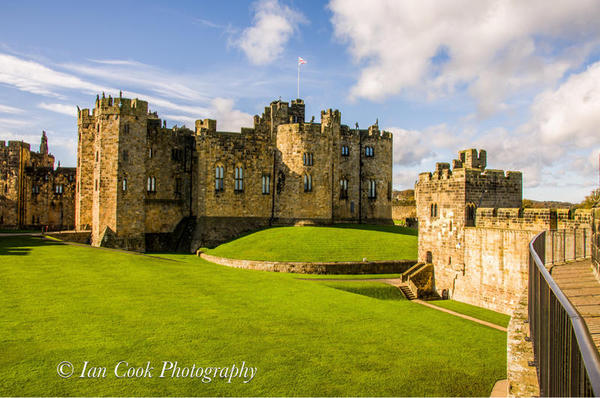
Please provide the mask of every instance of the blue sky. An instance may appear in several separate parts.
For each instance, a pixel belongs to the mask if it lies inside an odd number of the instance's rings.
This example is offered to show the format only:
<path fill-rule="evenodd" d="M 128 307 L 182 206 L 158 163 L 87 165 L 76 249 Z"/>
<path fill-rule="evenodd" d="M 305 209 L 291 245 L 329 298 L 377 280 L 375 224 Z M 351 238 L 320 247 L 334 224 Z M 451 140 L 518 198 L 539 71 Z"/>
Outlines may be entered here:
<path fill-rule="evenodd" d="M 553 1 L 551 7 L 544 1 L 474 1 L 396 0 L 385 1 L 333 0 L 327 2 L 282 0 L 236 1 L 120 2 L 116 3 L 4 1 L 0 22 L 0 140 L 22 139 L 37 146 L 42 129 L 48 132 L 50 149 L 65 167 L 76 164 L 76 125 L 75 106 L 92 107 L 97 92 L 143 98 L 171 125 L 193 125 L 193 119 L 217 118 L 219 129 L 237 131 L 272 100 L 296 98 L 297 56 L 308 62 L 302 66 L 301 95 L 307 103 L 307 119 L 327 108 L 339 108 L 345 124 L 366 127 L 379 119 L 379 126 L 394 133 L 394 186 L 399 189 L 412 188 L 419 172 L 434 170 L 436 162 L 450 162 L 461 148 L 476 147 L 488 150 L 488 167 L 524 171 L 524 196 L 529 198 L 579 201 L 597 186 L 600 128 L 600 1 Z"/>

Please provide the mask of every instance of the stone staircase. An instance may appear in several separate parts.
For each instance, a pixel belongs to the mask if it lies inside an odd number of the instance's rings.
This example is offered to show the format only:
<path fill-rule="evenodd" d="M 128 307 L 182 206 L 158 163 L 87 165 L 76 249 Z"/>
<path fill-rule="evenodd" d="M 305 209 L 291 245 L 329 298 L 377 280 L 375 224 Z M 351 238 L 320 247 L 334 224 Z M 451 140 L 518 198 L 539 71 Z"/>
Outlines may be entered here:
<path fill-rule="evenodd" d="M 411 290 L 409 286 L 405 284 L 400 284 L 402 285 L 397 286 L 408 300 L 413 300 L 417 299 L 417 297 L 415 293 Z"/>

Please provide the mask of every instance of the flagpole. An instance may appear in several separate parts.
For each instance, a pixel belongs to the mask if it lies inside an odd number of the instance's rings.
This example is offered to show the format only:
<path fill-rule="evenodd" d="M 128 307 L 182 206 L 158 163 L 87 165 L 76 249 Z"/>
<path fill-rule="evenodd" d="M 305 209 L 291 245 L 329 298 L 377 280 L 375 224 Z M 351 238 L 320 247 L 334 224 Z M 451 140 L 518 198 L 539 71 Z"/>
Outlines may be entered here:
<path fill-rule="evenodd" d="M 300 98 L 299 93 L 299 84 L 300 68 L 300 62 L 297 62 L 298 71 L 297 84 L 297 96 L 298 100 Z"/>

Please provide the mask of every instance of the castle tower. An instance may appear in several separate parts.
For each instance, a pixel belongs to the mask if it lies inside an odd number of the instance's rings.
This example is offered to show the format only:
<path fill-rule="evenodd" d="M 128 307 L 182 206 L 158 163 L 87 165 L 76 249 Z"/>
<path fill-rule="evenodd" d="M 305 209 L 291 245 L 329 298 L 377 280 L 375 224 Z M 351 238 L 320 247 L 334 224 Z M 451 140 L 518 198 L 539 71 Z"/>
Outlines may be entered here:
<path fill-rule="evenodd" d="M 88 160 L 89 154 L 85 144 L 92 141 L 92 181 L 83 181 L 79 195 L 81 207 L 79 214 L 78 226 L 84 225 L 88 217 L 84 207 L 89 200 L 84 199 L 84 184 L 92 184 L 91 206 L 92 245 L 97 246 L 119 247 L 130 250 L 143 251 L 145 247 L 144 226 L 145 221 L 144 202 L 147 183 L 144 161 L 146 153 L 146 139 L 148 112 L 147 102 L 122 98 L 109 98 L 97 98 L 92 118 L 94 124 L 84 126 L 84 122 L 90 121 L 85 114 L 80 119 L 80 145 L 81 155 L 77 157 L 83 162 Z M 93 139 L 88 134 L 92 126 Z"/>
<path fill-rule="evenodd" d="M 446 290 L 451 291 L 453 287 L 453 280 L 458 273 L 465 272 L 465 229 L 476 226 L 477 209 L 483 207 L 520 208 L 522 203 L 522 176 L 520 172 L 508 172 L 486 169 L 486 154 L 485 150 L 467 149 L 459 152 L 459 159 L 454 160 L 451 168 L 449 163 L 437 163 L 435 171 L 431 172 L 421 173 L 415 187 L 415 194 L 419 224 L 418 247 L 419 261 L 435 264 L 436 284 L 439 291 Z"/>
<path fill-rule="evenodd" d="M 78 110 L 78 140 L 77 163 L 76 188 L 75 201 L 75 228 L 80 231 L 87 230 L 91 230 L 92 220 L 92 212 L 94 185 L 94 166 L 95 162 L 94 153 L 94 149 L 95 133 L 97 129 L 96 117 L 90 113 L 89 109 Z"/>

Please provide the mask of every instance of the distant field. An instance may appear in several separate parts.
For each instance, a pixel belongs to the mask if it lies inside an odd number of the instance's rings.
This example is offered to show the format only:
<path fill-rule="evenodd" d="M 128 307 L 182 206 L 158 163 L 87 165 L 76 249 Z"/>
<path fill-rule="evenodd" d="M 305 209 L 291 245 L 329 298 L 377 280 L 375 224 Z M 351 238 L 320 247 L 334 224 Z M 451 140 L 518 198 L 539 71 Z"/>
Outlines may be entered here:
<path fill-rule="evenodd" d="M 436 301 L 429 301 L 428 303 L 444 308 L 466 315 L 492 323 L 500 326 L 507 327 L 510 320 L 510 316 L 501 313 L 464 303 L 452 300 L 438 300 Z"/>
<path fill-rule="evenodd" d="M 407 396 L 488 396 L 496 380 L 506 378 L 506 333 L 404 300 L 391 287 L 373 282 L 298 281 L 293 275 L 236 269 L 206 262 L 193 255 L 178 254 L 150 256 L 62 244 L 29 237 L 0 237 L 0 396 Z M 196 378 L 158 378 L 161 361 L 177 361 L 180 367 L 224 367 L 242 363 L 258 369 L 256 376 L 247 384 L 236 378 L 231 383 L 217 378 L 206 384 Z M 150 361 L 155 370 L 153 378 L 116 378 L 113 373 L 115 364 L 121 359 L 138 368 Z M 85 361 L 109 370 L 105 379 L 78 378 Z M 75 367 L 75 376 L 63 379 L 57 375 L 57 364 L 69 360 Z"/>
<path fill-rule="evenodd" d="M 342 224 L 328 227 L 279 227 L 262 230 L 242 237 L 214 248 L 205 250 L 207 254 L 228 258 L 240 259 L 274 261 L 361 261 L 365 258 L 369 260 L 398 260 L 405 259 L 412 260 L 417 258 L 417 230 L 391 225 L 382 226 L 370 225 Z"/>

